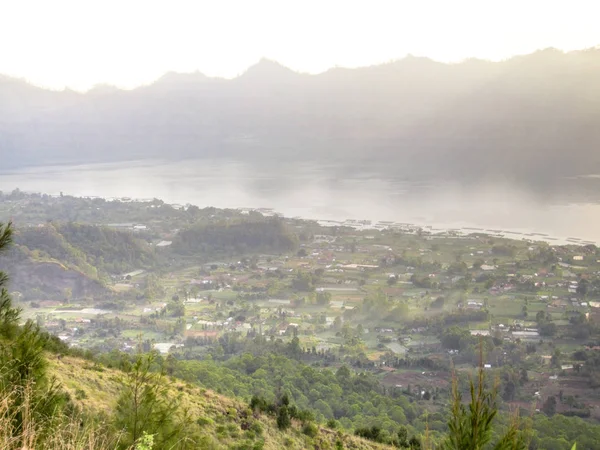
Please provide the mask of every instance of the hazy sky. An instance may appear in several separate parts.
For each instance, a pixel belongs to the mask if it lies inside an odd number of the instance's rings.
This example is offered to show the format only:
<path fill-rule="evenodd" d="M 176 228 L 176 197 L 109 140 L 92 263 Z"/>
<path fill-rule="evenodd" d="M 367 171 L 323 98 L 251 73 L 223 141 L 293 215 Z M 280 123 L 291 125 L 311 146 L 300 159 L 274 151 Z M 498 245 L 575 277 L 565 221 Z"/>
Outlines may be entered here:
<path fill-rule="evenodd" d="M 600 45 L 600 0 L 409 0 L 298 0 L 216 0 L 212 1 L 94 0 L 0 0 L 0 73 L 23 77 L 34 83 L 55 88 L 69 87 L 82 90 L 101 82 L 128 88 L 150 82 L 169 70 L 187 72 L 199 70 L 207 75 L 233 77 L 264 56 L 299 71 L 317 73 L 336 65 L 351 67 L 373 64 L 400 58 L 409 53 L 442 61 L 458 61 L 470 56 L 496 60 L 549 47 L 571 50 Z"/>

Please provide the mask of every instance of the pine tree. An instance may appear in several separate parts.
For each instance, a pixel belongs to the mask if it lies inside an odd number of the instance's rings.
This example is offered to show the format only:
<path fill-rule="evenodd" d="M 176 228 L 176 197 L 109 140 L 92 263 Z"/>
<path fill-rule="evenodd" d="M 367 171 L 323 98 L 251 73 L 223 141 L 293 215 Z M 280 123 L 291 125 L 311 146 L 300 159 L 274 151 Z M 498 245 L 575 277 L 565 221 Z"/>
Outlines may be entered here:
<path fill-rule="evenodd" d="M 400 448 L 407 448 L 409 447 L 408 440 L 408 431 L 406 427 L 402 426 L 401 426 L 397 433 L 398 437 L 398 444 Z"/>
<path fill-rule="evenodd" d="M 60 416 L 61 411 L 66 402 L 65 396 L 61 394 L 55 382 L 47 377 L 47 361 L 44 354 L 45 348 L 48 338 L 46 334 L 41 333 L 38 326 L 29 320 L 23 326 L 19 327 L 20 309 L 13 307 L 7 288 L 8 276 L 0 271 L 0 393 L 3 397 L 10 396 L 11 404 L 12 427 L 16 436 L 21 432 L 26 416 L 38 420 L 42 423 L 49 423 L 51 418 Z M 6 225 L 0 223 L 0 252 L 6 251 L 11 242 L 12 231 L 10 223 Z M 43 433 L 43 429 L 37 431 Z"/>
<path fill-rule="evenodd" d="M 139 355 L 127 375 L 124 388 L 117 402 L 115 421 L 115 427 L 124 434 L 120 444 L 124 449 L 138 444 L 145 434 L 153 434 L 155 444 L 160 447 L 167 447 L 169 442 L 178 438 L 184 424 L 178 420 L 177 413 L 180 405 L 177 398 L 168 398 L 168 384 L 163 374 L 151 371 L 151 369 L 155 361 L 155 354 Z"/>
<path fill-rule="evenodd" d="M 452 393 L 453 397 L 449 427 L 449 432 L 441 447 L 444 450 L 481 450 L 485 448 L 490 448 L 494 450 L 526 450 L 527 446 L 523 434 L 519 428 L 518 416 L 513 420 L 507 432 L 495 444 L 491 446 L 493 421 L 498 411 L 498 406 L 496 402 L 497 393 L 495 389 L 490 390 L 485 388 L 485 377 L 483 367 L 479 366 L 477 385 L 470 379 L 470 401 L 467 408 L 462 402 L 462 396 L 459 391 L 456 376 L 453 380 Z"/>
<path fill-rule="evenodd" d="M 7 287 L 8 281 L 8 276 L 4 272 L 0 271 L 0 339 L 6 340 L 14 338 L 18 329 L 18 323 L 20 312 L 17 308 L 13 308 L 11 299 L 8 293 Z M 10 223 L 6 225 L 0 222 L 0 253 L 1 253 L 7 250 L 11 242 L 12 234 L 12 229 Z"/>
<path fill-rule="evenodd" d="M 277 425 L 280 430 L 285 430 L 291 426 L 291 420 L 289 415 L 288 408 L 285 406 L 281 406 L 278 411 L 277 420 Z"/>

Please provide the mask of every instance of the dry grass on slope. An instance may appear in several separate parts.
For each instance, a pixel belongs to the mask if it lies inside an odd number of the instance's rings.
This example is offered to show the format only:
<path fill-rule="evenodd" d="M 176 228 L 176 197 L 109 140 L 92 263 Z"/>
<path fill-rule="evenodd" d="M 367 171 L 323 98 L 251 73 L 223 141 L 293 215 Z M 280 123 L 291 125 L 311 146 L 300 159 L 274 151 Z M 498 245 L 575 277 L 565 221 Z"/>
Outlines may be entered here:
<path fill-rule="evenodd" d="M 274 417 L 253 414 L 245 403 L 175 379 L 168 379 L 173 398 L 179 397 L 181 409 L 186 411 L 200 429 L 203 439 L 198 448 L 215 449 L 256 449 L 273 450 L 318 449 L 323 450 L 340 448 L 338 442 L 342 443 L 344 449 L 367 450 L 374 449 L 388 449 L 389 447 L 332 430 L 320 427 L 316 436 L 312 438 L 303 434 L 301 423 L 295 423 L 286 431 L 278 430 Z M 90 362 L 74 358 L 65 357 L 61 359 L 51 359 L 51 373 L 69 393 L 72 399 L 84 409 L 94 413 L 101 412 L 110 415 L 120 392 L 125 376 L 122 372 L 97 366 Z"/>
<path fill-rule="evenodd" d="M 0 395 L 0 450 L 31 450 L 35 449 L 54 450 L 106 450 L 114 448 L 114 440 L 100 423 L 90 427 L 81 427 L 81 421 L 77 418 L 54 417 L 50 423 L 41 423 L 34 417 L 30 391 L 26 388 L 24 392 L 5 392 Z M 22 423 L 22 427 L 16 425 Z"/>

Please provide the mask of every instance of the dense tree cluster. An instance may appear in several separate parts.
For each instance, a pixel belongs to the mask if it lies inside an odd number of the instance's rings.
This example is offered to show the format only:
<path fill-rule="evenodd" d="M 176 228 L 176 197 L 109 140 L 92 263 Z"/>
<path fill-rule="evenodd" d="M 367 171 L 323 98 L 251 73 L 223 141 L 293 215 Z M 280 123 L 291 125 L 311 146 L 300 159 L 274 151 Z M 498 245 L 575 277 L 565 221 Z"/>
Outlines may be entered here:
<path fill-rule="evenodd" d="M 317 418 L 324 420 L 333 419 L 339 420 L 345 428 L 380 426 L 387 432 L 396 433 L 399 424 L 407 424 L 421 415 L 420 408 L 401 393 L 399 389 L 385 388 L 374 375 L 367 373 L 353 373 L 343 366 L 335 372 L 330 370 L 320 370 L 281 355 L 270 354 L 256 357 L 248 354 L 232 358 L 222 364 L 212 361 L 178 361 L 174 372 L 177 376 L 190 381 L 194 381 L 228 395 L 239 396 L 249 398 L 255 395 L 273 402 L 277 397 L 277 391 L 288 393 L 290 399 L 301 409 L 310 409 L 316 413 Z"/>
<path fill-rule="evenodd" d="M 49 223 L 39 227 L 21 228 L 16 236 L 16 244 L 29 250 L 39 257 L 53 258 L 59 261 L 69 263 L 90 276 L 94 277 L 98 276 L 97 270 L 110 274 L 119 274 L 136 269 L 152 267 L 157 261 L 155 253 L 149 245 L 129 232 L 115 230 L 105 227 L 70 223 L 60 224 Z"/>
<path fill-rule="evenodd" d="M 153 249 L 147 242 L 130 232 L 116 230 L 106 227 L 81 224 L 70 222 L 57 225 L 56 229 L 70 245 L 82 251 L 90 264 L 105 272 L 113 274 L 121 274 L 138 268 L 151 268 L 157 264 L 157 256 Z"/>
<path fill-rule="evenodd" d="M 172 245 L 173 250 L 181 254 L 207 258 L 219 256 L 240 255 L 255 253 L 279 253 L 293 251 L 298 243 L 298 238 L 290 232 L 284 222 L 277 218 L 264 218 L 249 220 L 232 220 L 219 223 L 200 222 L 178 233 Z"/>

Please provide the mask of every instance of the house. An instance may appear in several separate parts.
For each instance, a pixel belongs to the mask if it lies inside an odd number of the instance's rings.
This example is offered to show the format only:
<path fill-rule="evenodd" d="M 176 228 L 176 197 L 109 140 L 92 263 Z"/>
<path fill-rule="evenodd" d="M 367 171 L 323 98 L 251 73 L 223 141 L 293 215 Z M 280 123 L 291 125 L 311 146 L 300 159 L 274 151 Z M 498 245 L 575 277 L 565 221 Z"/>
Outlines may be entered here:
<path fill-rule="evenodd" d="M 316 243 L 334 243 L 337 238 L 336 236 L 324 235 L 314 235 L 313 242 Z"/>
<path fill-rule="evenodd" d="M 199 319 L 201 320 L 197 320 L 197 324 L 202 326 L 211 327 L 218 326 L 222 326 L 223 324 L 222 322 L 210 321 Z"/>
<path fill-rule="evenodd" d="M 539 332 L 537 331 L 513 331 L 512 334 L 513 338 L 518 338 L 522 340 L 535 340 L 539 339 Z"/>
<path fill-rule="evenodd" d="M 554 300 L 547 306 L 549 306 L 557 308 L 563 308 L 567 306 L 567 304 L 565 301 L 559 300 Z"/>
<path fill-rule="evenodd" d="M 590 321 L 596 323 L 600 323 L 600 312 L 592 312 L 590 313 L 586 313 L 586 318 Z"/>
<path fill-rule="evenodd" d="M 205 287 L 209 286 L 213 284 L 213 280 L 211 279 L 206 279 L 200 280 L 192 279 L 190 282 L 190 284 L 195 285 L 201 285 Z"/>
<path fill-rule="evenodd" d="M 268 302 L 273 304 L 282 305 L 289 305 L 291 304 L 291 300 L 279 299 L 269 299 Z"/>
<path fill-rule="evenodd" d="M 239 324 L 236 324 L 235 329 L 235 331 L 240 332 L 247 332 L 252 329 L 252 328 L 251 324 L 247 323 L 243 323 Z"/>
<path fill-rule="evenodd" d="M 470 330 L 470 334 L 473 336 L 488 336 L 490 335 L 490 331 L 488 330 Z"/>
<path fill-rule="evenodd" d="M 288 324 L 290 325 L 284 323 L 284 324 L 279 325 L 277 329 L 279 335 L 285 335 L 289 327 L 293 326 L 292 324 Z M 296 325 L 295 329 L 297 327 L 297 323 Z"/>
<path fill-rule="evenodd" d="M 144 273 L 145 271 L 146 270 L 140 269 L 134 271 L 122 274 L 121 277 L 123 279 L 130 279 L 134 277 L 138 276 Z"/>
<path fill-rule="evenodd" d="M 126 228 L 132 229 L 134 226 L 134 224 L 132 223 L 113 223 L 111 224 L 107 224 L 106 226 L 110 228 L 115 228 L 119 229 Z"/>
<path fill-rule="evenodd" d="M 179 348 L 183 347 L 183 344 L 163 343 L 154 343 L 153 348 L 157 350 L 162 354 L 167 354 L 173 348 Z"/>
<path fill-rule="evenodd" d="M 467 303 L 467 308 L 470 309 L 480 309 L 484 306 L 482 302 L 478 302 L 473 300 L 468 300 Z"/>
<path fill-rule="evenodd" d="M 202 337 L 215 339 L 217 338 L 219 333 L 218 331 L 210 330 L 186 330 L 185 335 L 187 337 Z"/>

